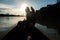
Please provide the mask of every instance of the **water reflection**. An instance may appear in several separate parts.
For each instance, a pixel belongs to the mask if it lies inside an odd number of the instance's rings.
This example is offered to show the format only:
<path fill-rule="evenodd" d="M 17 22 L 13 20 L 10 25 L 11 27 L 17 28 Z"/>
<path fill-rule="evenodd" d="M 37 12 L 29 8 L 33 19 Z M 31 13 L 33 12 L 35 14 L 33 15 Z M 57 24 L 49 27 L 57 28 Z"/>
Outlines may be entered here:
<path fill-rule="evenodd" d="M 0 32 L 3 31 L 5 31 L 10 28 L 19 21 L 23 21 L 25 17 L 0 17 Z"/>

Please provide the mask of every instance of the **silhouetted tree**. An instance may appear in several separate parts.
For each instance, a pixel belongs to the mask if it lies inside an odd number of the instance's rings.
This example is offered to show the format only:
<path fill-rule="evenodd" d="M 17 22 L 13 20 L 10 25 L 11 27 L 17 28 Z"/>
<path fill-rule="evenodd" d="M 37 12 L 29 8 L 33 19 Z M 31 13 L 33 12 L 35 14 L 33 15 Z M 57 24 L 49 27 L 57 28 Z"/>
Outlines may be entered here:
<path fill-rule="evenodd" d="M 48 5 L 47 7 L 43 7 L 39 10 L 36 11 L 36 14 L 37 18 L 36 18 L 40 24 L 45 25 L 50 28 L 58 29 L 57 30 L 60 35 L 60 2 L 58 3 L 57 3 L 53 5 Z"/>
<path fill-rule="evenodd" d="M 30 11 L 29 7 L 26 7 L 26 10 L 25 10 L 27 14 L 31 12 Z"/>
<path fill-rule="evenodd" d="M 33 7 L 31 7 L 31 12 L 28 6 L 26 9 L 26 14 L 27 12 L 26 16 L 27 20 L 32 21 L 36 18 L 34 18 L 35 12 L 35 11 Z"/>
<path fill-rule="evenodd" d="M 34 14 L 35 12 L 35 11 L 33 7 L 31 7 L 31 10 Z"/>

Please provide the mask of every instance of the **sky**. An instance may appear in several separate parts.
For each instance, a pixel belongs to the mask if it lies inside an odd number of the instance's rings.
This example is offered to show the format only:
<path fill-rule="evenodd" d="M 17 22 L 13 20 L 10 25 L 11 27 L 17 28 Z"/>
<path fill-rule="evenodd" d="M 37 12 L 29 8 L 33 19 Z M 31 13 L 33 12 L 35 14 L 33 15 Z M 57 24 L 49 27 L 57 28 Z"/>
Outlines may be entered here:
<path fill-rule="evenodd" d="M 16 12 L 19 12 L 15 10 L 18 10 L 22 8 L 20 8 L 23 3 L 27 4 L 30 8 L 31 5 L 35 10 L 41 9 L 40 8 L 48 5 L 49 4 L 55 4 L 57 0 L 0 0 L 0 8 L 11 8 L 12 9 Z"/>

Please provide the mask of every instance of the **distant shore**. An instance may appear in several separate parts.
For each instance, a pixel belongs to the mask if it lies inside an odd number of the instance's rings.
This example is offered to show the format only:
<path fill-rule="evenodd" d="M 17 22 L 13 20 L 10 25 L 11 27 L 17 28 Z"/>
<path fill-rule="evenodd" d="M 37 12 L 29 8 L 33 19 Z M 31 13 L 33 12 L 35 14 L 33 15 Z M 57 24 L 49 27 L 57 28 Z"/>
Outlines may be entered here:
<path fill-rule="evenodd" d="M 0 14 L 0 17 L 24 17 L 24 15 L 14 15 L 4 14 Z"/>

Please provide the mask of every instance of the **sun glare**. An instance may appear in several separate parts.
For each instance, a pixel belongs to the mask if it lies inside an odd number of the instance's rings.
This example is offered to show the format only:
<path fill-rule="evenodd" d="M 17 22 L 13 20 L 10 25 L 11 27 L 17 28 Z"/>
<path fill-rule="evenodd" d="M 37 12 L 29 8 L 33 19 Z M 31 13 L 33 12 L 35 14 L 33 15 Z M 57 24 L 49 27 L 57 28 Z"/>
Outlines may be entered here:
<path fill-rule="evenodd" d="M 21 12 L 24 13 L 25 13 L 25 10 L 27 6 L 27 4 L 23 3 L 21 6 Z"/>

